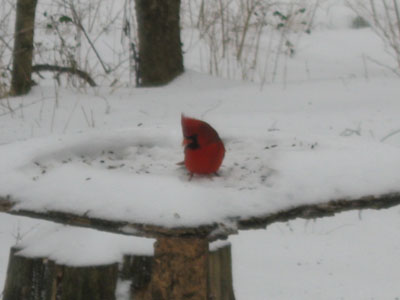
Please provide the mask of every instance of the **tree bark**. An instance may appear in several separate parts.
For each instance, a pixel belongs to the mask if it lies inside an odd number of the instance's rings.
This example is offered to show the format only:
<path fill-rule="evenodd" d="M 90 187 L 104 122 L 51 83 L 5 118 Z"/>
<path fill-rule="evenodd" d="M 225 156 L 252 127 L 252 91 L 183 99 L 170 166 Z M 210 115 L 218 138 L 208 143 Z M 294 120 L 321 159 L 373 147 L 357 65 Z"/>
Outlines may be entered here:
<path fill-rule="evenodd" d="M 14 47 L 13 52 L 13 64 L 11 86 L 11 95 L 22 95 L 27 93 L 30 91 L 32 84 L 31 73 L 32 75 L 32 67 L 34 31 L 35 14 L 37 2 L 37 0 L 17 0 Z"/>
<path fill-rule="evenodd" d="M 208 288 L 208 300 L 235 300 L 233 289 L 232 273 L 231 248 L 230 243 L 209 251 L 208 268 Z M 130 299 L 141 300 L 146 299 L 146 294 L 150 292 L 150 285 L 153 267 L 153 256 L 129 255 L 124 257 L 120 275 L 121 280 L 131 280 Z"/>
<path fill-rule="evenodd" d="M 142 86 L 154 86 L 166 84 L 184 71 L 180 34 L 180 0 L 135 0 L 138 26 L 139 48 L 139 84 Z"/>
<path fill-rule="evenodd" d="M 139 300 L 143 300 L 149 288 L 151 278 L 153 262 L 153 256 L 133 255 L 126 255 L 124 257 L 120 274 L 120 278 L 123 280 L 131 280 L 130 295 L 130 299 Z"/>
<path fill-rule="evenodd" d="M 155 244 L 155 252 L 152 275 L 149 289 L 144 300 L 169 300 L 173 299 L 188 300 L 208 300 L 208 286 L 207 282 L 208 272 L 208 242 L 206 239 L 190 238 L 159 238 Z"/>
<path fill-rule="evenodd" d="M 173 244 L 175 239 L 158 244 L 158 256 L 126 255 L 120 267 L 116 264 L 87 267 L 76 267 L 61 265 L 44 257 L 32 258 L 16 255 L 18 248 L 11 248 L 4 294 L 4 300 L 78 300 L 82 299 L 99 300 L 114 300 L 117 280 L 130 281 L 129 299 L 141 300 L 184 299 L 234 300 L 232 281 L 231 256 L 231 248 L 229 244 L 213 250 L 208 255 L 204 240 L 190 238 L 182 242 L 180 238 L 177 244 Z M 157 268 L 153 268 L 153 264 L 158 264 Z"/>
<path fill-rule="evenodd" d="M 72 299 L 77 300 L 115 300 L 115 291 L 118 274 L 118 264 L 114 264 L 98 266 L 80 267 L 75 267 L 60 265 L 45 258 L 33 258 L 15 255 L 21 249 L 11 248 L 6 281 L 4 289 L 4 300 L 68 300 Z"/>
<path fill-rule="evenodd" d="M 11 248 L 3 297 L 4 300 L 51 300 L 51 290 L 54 267 L 54 263 L 44 258 L 32 258 L 16 255 L 16 253 L 21 249 Z"/>
<path fill-rule="evenodd" d="M 79 300 L 115 300 L 115 290 L 117 281 L 118 269 L 118 264 L 114 263 L 114 264 L 98 266 L 84 267 L 74 267 L 66 266 L 62 267 L 61 280 L 59 286 L 60 291 L 58 292 L 60 296 L 57 300 L 72 300 L 70 299 Z"/>

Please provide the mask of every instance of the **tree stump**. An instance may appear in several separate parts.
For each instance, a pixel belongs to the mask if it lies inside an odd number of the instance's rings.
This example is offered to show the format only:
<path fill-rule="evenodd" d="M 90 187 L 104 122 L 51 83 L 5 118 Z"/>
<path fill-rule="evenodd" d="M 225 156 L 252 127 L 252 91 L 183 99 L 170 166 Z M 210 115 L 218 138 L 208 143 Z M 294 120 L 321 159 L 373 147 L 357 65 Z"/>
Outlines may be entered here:
<path fill-rule="evenodd" d="M 4 300 L 34 300 L 51 299 L 50 295 L 51 293 L 51 286 L 49 278 L 54 277 L 48 275 L 55 269 L 47 267 L 50 265 L 48 260 L 41 258 L 28 258 L 16 255 L 16 253 L 20 250 L 16 248 L 11 248 L 10 253 L 6 280 L 3 295 Z"/>
<path fill-rule="evenodd" d="M 209 294 L 209 300 L 235 300 L 233 288 L 232 269 L 231 244 L 227 243 L 222 246 L 210 251 L 209 258 L 209 278 L 208 282 Z"/>
<path fill-rule="evenodd" d="M 4 293 L 4 300 L 88 300 L 115 300 L 115 290 L 117 281 L 118 269 L 118 264 L 114 264 L 101 266 L 79 267 L 75 267 L 60 265 L 45 258 L 32 258 L 20 256 L 16 253 L 21 249 L 15 248 L 11 248 Z"/>
<path fill-rule="evenodd" d="M 208 260 L 207 291 L 209 300 L 235 300 L 233 289 L 232 274 L 232 268 L 231 247 L 229 243 L 226 243 L 221 246 L 209 250 Z M 131 280 L 131 299 L 140 300 L 144 300 L 146 295 L 150 288 L 149 286 L 152 276 L 153 262 L 154 258 L 150 256 L 129 255 L 124 257 L 123 264 L 121 269 L 120 278 L 123 280 Z"/>
<path fill-rule="evenodd" d="M 152 276 L 149 288 L 144 299 L 149 300 L 157 299 L 158 300 L 185 299 L 190 300 L 207 300 L 208 294 L 207 278 L 208 276 L 208 240 L 199 238 L 178 238 L 173 237 L 169 238 L 160 238 L 156 240 Z"/>
<path fill-rule="evenodd" d="M 65 266 L 59 267 L 59 280 L 57 289 L 57 293 L 61 297 L 53 299 L 68 300 L 74 299 L 75 300 L 115 300 L 115 291 L 117 282 L 118 268 L 118 263 L 108 265 L 84 267 L 75 267 Z"/>
<path fill-rule="evenodd" d="M 231 258 L 231 246 L 227 244 L 209 251 L 208 240 L 189 238 L 164 238 L 157 241 L 155 250 L 155 257 L 142 255 L 125 255 L 120 268 L 117 263 L 103 266 L 77 267 L 61 265 L 47 258 L 31 258 L 18 255 L 19 248 L 11 248 L 3 300 L 87 300 L 114 300 L 118 280 L 130 281 L 129 299 L 142 300 L 185 299 L 224 300 L 234 300 L 232 281 Z"/>
<path fill-rule="evenodd" d="M 122 266 L 120 274 L 120 279 L 125 280 L 131 281 L 130 288 L 130 299 L 140 300 L 144 299 L 146 292 L 148 289 L 151 278 L 153 261 L 153 256 L 135 255 L 126 255 L 124 257 Z"/>

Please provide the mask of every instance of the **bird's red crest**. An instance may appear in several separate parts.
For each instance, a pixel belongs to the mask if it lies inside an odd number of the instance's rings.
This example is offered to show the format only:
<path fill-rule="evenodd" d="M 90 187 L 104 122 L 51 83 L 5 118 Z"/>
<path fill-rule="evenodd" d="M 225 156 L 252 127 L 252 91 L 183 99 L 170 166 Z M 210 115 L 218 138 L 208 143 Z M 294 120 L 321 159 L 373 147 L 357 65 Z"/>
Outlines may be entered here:
<path fill-rule="evenodd" d="M 196 132 L 199 127 L 200 127 L 202 123 L 206 123 L 200 120 L 188 117 L 187 117 L 182 114 L 181 119 L 181 123 L 184 137 L 185 136 L 189 136 Z"/>
<path fill-rule="evenodd" d="M 198 135 L 198 138 L 204 140 L 202 141 L 206 143 L 209 142 L 213 142 L 220 141 L 219 135 L 218 135 L 217 131 L 206 122 L 193 118 L 187 117 L 182 114 L 181 118 L 182 128 L 184 138 L 189 137 L 194 135 Z"/>

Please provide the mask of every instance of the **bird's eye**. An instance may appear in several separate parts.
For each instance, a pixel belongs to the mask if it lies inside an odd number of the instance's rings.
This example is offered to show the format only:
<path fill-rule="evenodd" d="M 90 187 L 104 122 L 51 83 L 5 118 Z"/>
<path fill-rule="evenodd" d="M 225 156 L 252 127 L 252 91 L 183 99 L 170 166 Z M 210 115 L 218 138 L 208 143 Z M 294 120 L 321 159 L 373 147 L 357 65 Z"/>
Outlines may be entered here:
<path fill-rule="evenodd" d="M 193 149 L 191 150 L 198 149 L 200 147 L 198 143 L 197 134 L 195 134 L 191 136 L 185 136 L 186 139 L 190 140 L 190 141 L 186 146 L 185 148 L 188 149 Z"/>

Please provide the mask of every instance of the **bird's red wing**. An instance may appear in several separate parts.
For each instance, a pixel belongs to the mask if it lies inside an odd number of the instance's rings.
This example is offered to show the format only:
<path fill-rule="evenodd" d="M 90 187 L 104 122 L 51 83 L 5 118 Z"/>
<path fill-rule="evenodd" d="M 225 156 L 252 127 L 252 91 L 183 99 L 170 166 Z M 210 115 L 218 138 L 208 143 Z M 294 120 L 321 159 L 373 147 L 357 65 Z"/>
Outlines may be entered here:
<path fill-rule="evenodd" d="M 211 174 L 217 172 L 221 165 L 225 154 L 224 144 L 220 142 L 218 143 L 213 143 L 195 150 L 189 149 L 185 149 L 185 165 L 189 172 L 199 174 Z"/>

